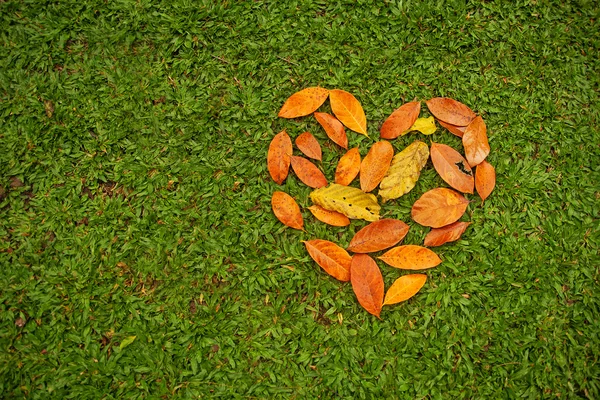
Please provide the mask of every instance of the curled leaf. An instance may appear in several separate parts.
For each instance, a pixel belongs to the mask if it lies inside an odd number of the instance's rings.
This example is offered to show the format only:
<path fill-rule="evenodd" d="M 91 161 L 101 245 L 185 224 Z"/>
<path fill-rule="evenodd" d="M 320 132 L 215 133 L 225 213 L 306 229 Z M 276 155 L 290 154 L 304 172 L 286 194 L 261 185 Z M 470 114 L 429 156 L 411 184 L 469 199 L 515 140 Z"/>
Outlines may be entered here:
<path fill-rule="evenodd" d="M 311 114 L 321 106 L 328 97 L 329 91 L 326 89 L 319 87 L 312 87 L 301 90 L 289 97 L 284 104 L 279 112 L 278 116 L 284 118 L 295 118 L 305 116 Z"/>
<path fill-rule="evenodd" d="M 405 237 L 409 230 L 409 226 L 400 220 L 390 219 L 381 219 L 381 220 L 373 222 L 363 228 L 356 233 L 352 239 L 347 249 L 355 253 L 365 253 L 376 252 L 393 246 L 400 242 Z"/>
<path fill-rule="evenodd" d="M 388 305 L 395 304 L 407 300 L 415 295 L 422 287 L 426 281 L 426 275 L 422 274 L 412 274 L 399 277 L 387 291 L 383 305 Z"/>
<path fill-rule="evenodd" d="M 430 231 L 426 236 L 424 241 L 424 245 L 429 247 L 433 247 L 440 246 L 446 243 L 455 241 L 459 239 L 465 231 L 470 224 L 470 222 L 456 222 L 440 228 L 435 228 Z"/>
<path fill-rule="evenodd" d="M 348 226 L 350 222 L 349 218 L 345 215 L 336 211 L 327 210 L 317 204 L 312 206 L 308 208 L 313 215 L 320 221 L 330 225 L 339 227 Z"/>
<path fill-rule="evenodd" d="M 461 126 L 466 126 L 475 118 L 476 114 L 466 105 L 450 98 L 439 97 L 430 99 L 426 103 L 430 111 L 437 119 L 452 125 Z"/>
<path fill-rule="evenodd" d="M 369 256 L 365 254 L 357 254 L 352 257 L 350 278 L 353 290 L 356 295 L 358 300 L 362 307 L 372 314 L 379 318 L 381 310 L 384 293 L 384 284 L 381 272 L 375 261 Z"/>
<path fill-rule="evenodd" d="M 352 219 L 363 219 L 369 221 L 375 221 L 379 220 L 380 207 L 375 196 L 371 194 L 367 194 L 356 188 L 337 184 L 332 184 L 327 187 L 321 188 L 314 191 L 310 194 L 312 201 L 316 204 L 326 209 L 336 211 L 341 213 Z"/>
<path fill-rule="evenodd" d="M 406 245 L 393 248 L 388 251 L 379 258 L 387 264 L 395 268 L 411 270 L 419 270 L 432 268 L 440 264 L 441 260 L 436 253 L 431 250 L 424 247 L 413 245 Z"/>
<path fill-rule="evenodd" d="M 368 153 L 362 161 L 360 169 L 360 187 L 365 192 L 369 192 L 377 187 L 389 169 L 391 161 L 394 155 L 394 150 L 392 145 L 386 141 L 379 141 L 372 145 Z"/>
<path fill-rule="evenodd" d="M 474 179 L 472 171 L 466 160 L 455 150 L 451 147 L 444 144 L 432 143 L 431 148 L 431 159 L 435 169 L 445 182 L 455 189 L 465 193 L 473 193 L 474 183 Z"/>
<path fill-rule="evenodd" d="M 337 89 L 329 91 L 330 102 L 333 113 L 345 126 L 354 131 L 363 134 L 367 137 L 366 117 L 363 109 L 360 103 L 351 93 Z"/>
<path fill-rule="evenodd" d="M 341 281 L 349 281 L 352 258 L 343 248 L 332 242 L 325 240 L 315 239 L 317 240 L 303 241 L 309 254 L 314 261 L 330 275 Z"/>
<path fill-rule="evenodd" d="M 315 112 L 314 116 L 325 131 L 327 135 L 332 141 L 340 146 L 345 149 L 349 148 L 348 147 L 348 141 L 344 126 L 340 121 L 331 115 L 326 113 L 321 113 Z"/>
<path fill-rule="evenodd" d="M 273 211 L 278 220 L 285 225 L 295 229 L 303 230 L 303 219 L 298 205 L 294 199 L 291 196 L 284 192 L 278 191 L 274 191 L 271 202 Z"/>
<path fill-rule="evenodd" d="M 429 157 L 429 150 L 427 145 L 423 142 L 419 141 L 415 141 L 393 157 L 390 167 L 380 184 L 379 196 L 381 196 L 384 202 L 388 200 L 398 198 L 412 190 L 420 176 L 420 172 L 425 165 Z"/>
<path fill-rule="evenodd" d="M 409 129 L 409 131 L 419 131 L 426 135 L 430 135 L 435 132 L 437 128 L 435 124 L 435 119 L 432 117 L 428 117 L 426 118 L 418 118 L 415 122 Z"/>
<path fill-rule="evenodd" d="M 295 142 L 298 149 L 308 157 L 321 161 L 322 155 L 321 147 L 316 139 L 310 132 L 305 132 L 296 138 Z"/>
<path fill-rule="evenodd" d="M 481 163 L 486 158 L 490 151 L 486 130 L 486 126 L 482 118 L 478 115 L 466 128 L 462 139 L 466 158 L 472 168 L 473 167 Z"/>
<path fill-rule="evenodd" d="M 380 130 L 380 135 L 382 139 L 394 139 L 409 132 L 410 129 L 417 119 L 420 112 L 420 102 L 409 102 L 396 109 L 386 120 L 383 124 Z"/>
<path fill-rule="evenodd" d="M 267 164 L 268 170 L 272 178 L 276 183 L 281 185 L 288 175 L 291 157 L 293 149 L 291 140 L 285 130 L 275 135 L 269 146 L 267 157 Z"/>
<path fill-rule="evenodd" d="M 294 172 L 303 183 L 312 188 L 318 188 L 322 187 L 327 186 L 327 181 L 324 175 L 315 165 L 305 158 L 296 156 L 291 156 L 291 164 Z"/>
<path fill-rule="evenodd" d="M 483 201 L 490 195 L 493 190 L 495 186 L 496 179 L 496 175 L 495 168 L 491 164 L 484 160 L 476 168 L 475 181 L 475 185 L 478 193 Z"/>
<path fill-rule="evenodd" d="M 447 123 L 438 119 L 437 121 L 441 126 L 445 128 L 453 134 L 461 138 L 463 137 L 466 126 L 458 126 L 450 124 Z"/>
<path fill-rule="evenodd" d="M 411 212 L 413 220 L 422 225 L 437 228 L 447 225 L 456 221 L 464 214 L 469 202 L 464 196 L 453 190 L 445 188 L 437 188 L 424 193 L 413 205 Z"/>
<path fill-rule="evenodd" d="M 360 171 L 361 160 L 360 155 L 358 148 L 354 148 L 349 150 L 345 155 L 341 157 L 336 168 L 335 177 L 335 183 L 347 186 L 353 181 Z"/>

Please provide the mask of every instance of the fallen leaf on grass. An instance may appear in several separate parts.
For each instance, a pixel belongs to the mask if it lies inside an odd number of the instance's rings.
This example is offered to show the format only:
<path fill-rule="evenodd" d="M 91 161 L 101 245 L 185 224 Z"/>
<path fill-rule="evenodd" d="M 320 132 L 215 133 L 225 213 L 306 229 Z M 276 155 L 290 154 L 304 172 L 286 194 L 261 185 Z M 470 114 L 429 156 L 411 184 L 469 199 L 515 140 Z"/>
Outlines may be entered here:
<path fill-rule="evenodd" d="M 424 193 L 413 205 L 411 212 L 412 219 L 421 225 L 436 228 L 448 225 L 458 220 L 465 212 L 469 202 L 464 196 L 453 190 L 445 188 L 437 188 Z"/>
<path fill-rule="evenodd" d="M 119 349 L 122 350 L 130 345 L 136 340 L 137 336 L 128 336 L 122 340 L 120 344 Z"/>
<path fill-rule="evenodd" d="M 461 138 L 463 137 L 466 126 L 458 126 L 450 124 L 447 123 L 438 119 L 437 121 L 441 126 L 445 128 L 453 134 Z"/>
<path fill-rule="evenodd" d="M 307 156 L 307 157 L 321 161 L 322 159 L 322 154 L 321 147 L 317 140 L 310 132 L 305 132 L 296 138 L 295 143 L 299 150 Z"/>
<path fill-rule="evenodd" d="M 424 241 L 424 245 L 429 247 L 433 247 L 440 246 L 446 243 L 455 241 L 459 239 L 465 231 L 470 224 L 470 222 L 456 222 L 449 225 L 439 228 L 435 228 L 430 231 L 426 236 Z"/>
<path fill-rule="evenodd" d="M 432 143 L 431 148 L 431 159 L 435 169 L 445 182 L 455 189 L 464 193 L 473 193 L 474 183 L 474 179 L 472 171 L 466 160 L 455 150 L 451 147 L 444 144 Z"/>
<path fill-rule="evenodd" d="M 330 275 L 341 281 L 350 281 L 350 269 L 352 258 L 343 248 L 332 242 L 325 240 L 315 239 L 317 240 L 303 241 L 309 254 L 314 261 Z"/>
<path fill-rule="evenodd" d="M 335 226 L 341 227 L 346 226 L 350 224 L 349 218 L 345 215 L 336 211 L 328 210 L 318 205 L 314 205 L 308 208 L 313 215 L 320 221 L 330 225 Z"/>
<path fill-rule="evenodd" d="M 379 258 L 387 264 L 395 268 L 411 270 L 419 270 L 432 268 L 440 264 L 441 260 L 434 251 L 427 248 L 415 245 L 404 245 L 391 249 L 381 256 Z"/>
<path fill-rule="evenodd" d="M 340 121 L 331 115 L 326 113 L 321 113 L 315 112 L 314 116 L 325 131 L 327 135 L 332 141 L 340 146 L 345 149 L 349 148 L 348 147 L 348 141 L 344 126 Z"/>
<path fill-rule="evenodd" d="M 349 150 L 345 155 L 341 157 L 336 168 L 335 177 L 335 183 L 342 185 L 348 186 L 355 178 L 359 174 L 360 170 L 361 160 L 360 154 L 358 148 L 354 148 Z"/>
<path fill-rule="evenodd" d="M 439 97 L 430 99 L 426 103 L 430 111 L 437 119 L 452 125 L 461 126 L 466 126 L 474 119 L 476 115 L 469 107 L 462 103 L 450 98 Z"/>
<path fill-rule="evenodd" d="M 354 131 L 363 134 L 367 137 L 366 117 L 363 109 L 360 103 L 351 93 L 337 89 L 329 91 L 330 102 L 333 113 L 345 126 Z"/>
<path fill-rule="evenodd" d="M 399 277 L 388 290 L 383 304 L 388 305 L 395 304 L 407 300 L 415 295 L 422 287 L 426 281 L 427 277 L 423 274 L 412 274 Z"/>
<path fill-rule="evenodd" d="M 484 160 L 476 168 L 475 181 L 475 185 L 478 193 L 482 199 L 482 203 L 490 195 L 493 190 L 495 186 L 496 180 L 496 175 L 495 168 L 491 164 Z"/>
<path fill-rule="evenodd" d="M 400 220 L 390 219 L 382 219 L 366 226 L 357 232 L 352 239 L 347 249 L 355 253 L 365 253 L 376 252 L 393 246 L 400 242 L 405 237 L 409 230 L 409 226 Z"/>
<path fill-rule="evenodd" d="M 365 193 L 359 189 L 352 187 L 336 184 L 332 184 L 327 187 L 321 188 L 313 191 L 310 195 L 312 201 L 316 204 L 326 209 L 336 211 L 341 213 L 352 219 L 363 219 L 369 221 L 375 221 L 379 220 L 380 205 L 378 205 L 377 198 L 372 194 Z"/>
<path fill-rule="evenodd" d="M 429 150 L 427 145 L 423 142 L 419 141 L 415 141 L 393 157 L 391 164 L 385 176 L 380 183 L 380 187 L 379 194 L 384 202 L 388 200 L 398 198 L 412 190 L 420 176 L 420 172 L 425 165 L 429 157 Z"/>
<path fill-rule="evenodd" d="M 309 115 L 319 108 L 325 101 L 329 94 L 329 90 L 319 87 L 311 87 L 302 90 L 289 97 L 284 104 L 279 112 L 278 116 L 284 118 L 295 118 Z"/>
<path fill-rule="evenodd" d="M 434 133 L 437 128 L 435 124 L 435 120 L 434 117 L 428 117 L 426 118 L 418 118 L 415 122 L 409 129 L 409 131 L 419 131 L 426 135 L 430 135 Z"/>
<path fill-rule="evenodd" d="M 365 254 L 357 254 L 352 257 L 350 278 L 353 290 L 356 295 L 358 300 L 362 307 L 372 314 L 379 318 L 381 310 L 384 293 L 384 284 L 381 272 L 375 261 L 369 256 Z"/>
<path fill-rule="evenodd" d="M 284 192 L 278 191 L 274 191 L 272 198 L 272 209 L 277 219 L 285 225 L 295 229 L 303 230 L 303 219 L 298 205 L 294 199 L 291 196 Z"/>
<path fill-rule="evenodd" d="M 465 156 L 471 167 L 473 167 L 481 163 L 486 158 L 490 151 L 486 130 L 486 126 L 482 118 L 478 115 L 466 128 L 462 139 L 465 152 Z"/>
<path fill-rule="evenodd" d="M 272 140 L 269 146 L 267 157 L 267 164 L 269 172 L 272 178 L 276 183 L 281 185 L 288 175 L 291 157 L 293 149 L 291 140 L 285 130 L 277 134 Z"/>
<path fill-rule="evenodd" d="M 294 172 L 303 183 L 312 188 L 319 188 L 327 186 L 327 181 L 323 173 L 312 163 L 308 160 L 302 157 L 292 156 L 291 159 L 291 164 Z"/>
<path fill-rule="evenodd" d="M 383 124 L 380 130 L 380 135 L 382 139 L 394 139 L 409 132 L 409 128 L 411 128 L 417 119 L 420 112 L 420 102 L 409 102 L 396 109 L 386 120 Z"/>
<path fill-rule="evenodd" d="M 368 153 L 362 161 L 360 169 L 360 187 L 365 192 L 369 192 L 377 187 L 389 169 L 391 161 L 394 155 L 394 150 L 392 145 L 386 141 L 379 141 L 372 145 Z"/>

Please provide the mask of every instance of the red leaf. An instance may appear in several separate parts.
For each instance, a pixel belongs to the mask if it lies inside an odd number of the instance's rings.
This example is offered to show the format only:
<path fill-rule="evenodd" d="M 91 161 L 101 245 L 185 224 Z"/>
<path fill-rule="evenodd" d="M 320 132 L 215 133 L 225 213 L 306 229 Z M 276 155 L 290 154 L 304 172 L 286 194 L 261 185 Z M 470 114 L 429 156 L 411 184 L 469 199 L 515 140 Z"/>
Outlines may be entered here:
<path fill-rule="evenodd" d="M 414 124 L 417 119 L 420 112 L 420 102 L 409 102 L 396 109 L 386 120 L 383 124 L 380 130 L 381 138 L 384 139 L 394 139 L 408 132 L 409 128 Z"/>
<path fill-rule="evenodd" d="M 361 159 L 358 148 L 354 148 L 349 150 L 345 155 L 341 157 L 338 163 L 335 174 L 335 183 L 341 185 L 348 186 L 355 178 L 359 174 L 360 170 L 361 163 Z"/>
<path fill-rule="evenodd" d="M 341 122 L 331 115 L 326 113 L 321 113 L 315 112 L 314 116 L 325 131 L 327 135 L 332 141 L 340 146 L 345 149 L 349 148 L 348 147 L 348 141 L 344 126 Z"/>
<path fill-rule="evenodd" d="M 319 188 L 327 186 L 327 181 L 323 173 L 313 164 L 308 160 L 304 158 L 296 156 L 291 156 L 291 164 L 294 172 L 303 183 L 312 188 Z"/>
<path fill-rule="evenodd" d="M 272 178 L 276 183 L 281 185 L 288 175 L 290 163 L 290 158 L 292 154 L 292 143 L 290 138 L 284 130 L 275 136 L 272 140 L 269 147 L 267 158 L 267 164 L 269 172 Z"/>
<path fill-rule="evenodd" d="M 350 268 L 352 260 L 351 256 L 342 248 L 333 242 L 316 239 L 318 240 L 303 241 L 309 254 L 314 261 L 325 270 L 328 274 L 341 281 L 350 281 Z"/>
<path fill-rule="evenodd" d="M 493 190 L 495 186 L 496 178 L 496 173 L 494 168 L 491 164 L 486 161 L 482 161 L 476 168 L 475 181 L 477 192 L 479 194 L 483 201 L 490 195 Z"/>
<path fill-rule="evenodd" d="M 295 229 L 303 230 L 303 219 L 298 205 L 294 199 L 286 193 L 279 191 L 274 191 L 272 198 L 272 209 L 276 217 L 285 225 Z"/>
<path fill-rule="evenodd" d="M 409 230 L 409 226 L 400 220 L 390 219 L 383 219 L 371 223 L 357 232 L 352 239 L 347 250 L 357 253 L 365 253 L 376 252 L 393 246 L 400 242 L 405 237 Z"/>
<path fill-rule="evenodd" d="M 455 189 L 465 193 L 473 193 L 474 184 L 474 180 L 472 172 L 466 160 L 455 150 L 451 147 L 444 144 L 432 143 L 430 151 L 431 159 L 435 169 L 445 182 Z"/>
<path fill-rule="evenodd" d="M 391 161 L 394 155 L 394 150 L 392 145 L 386 141 L 380 141 L 373 144 L 368 153 L 362 161 L 360 169 L 360 188 L 366 193 L 371 191 L 377 187 L 389 169 Z"/>
<path fill-rule="evenodd" d="M 464 134 L 462 138 L 466 158 L 472 168 L 473 167 L 481 163 L 486 158 L 490 151 L 486 130 L 486 126 L 482 118 L 478 116 L 466 127 Z"/>
<path fill-rule="evenodd" d="M 296 138 L 295 142 L 298 149 L 308 157 L 321 161 L 322 157 L 321 147 L 318 142 L 312 134 L 308 132 L 305 132 Z"/>
<path fill-rule="evenodd" d="M 426 102 L 427 105 L 430 111 L 437 119 L 450 124 L 458 126 L 466 126 L 475 118 L 476 114 L 468 107 L 462 103 L 450 98 L 439 97 L 437 98 L 433 98 Z"/>
<path fill-rule="evenodd" d="M 456 222 L 449 225 L 439 228 L 435 228 L 430 231 L 426 236 L 424 242 L 425 246 L 433 247 L 440 246 L 446 243 L 455 241 L 459 239 L 465 231 L 470 224 L 470 222 Z"/>
<path fill-rule="evenodd" d="M 279 113 L 278 116 L 284 118 L 295 118 L 311 114 L 321 106 L 327 98 L 329 94 L 329 90 L 319 87 L 309 87 L 294 94 L 287 99 Z"/>
<path fill-rule="evenodd" d="M 352 257 L 351 268 L 351 283 L 358 300 L 362 307 L 372 314 L 379 318 L 380 316 L 384 293 L 384 284 L 381 272 L 375 261 L 369 256 L 365 254 L 357 254 Z"/>
<path fill-rule="evenodd" d="M 453 190 L 445 188 L 437 188 L 424 193 L 413 205 L 411 212 L 412 219 L 422 225 L 437 228 L 447 225 L 456 221 L 464 214 L 469 202 L 464 196 Z"/>

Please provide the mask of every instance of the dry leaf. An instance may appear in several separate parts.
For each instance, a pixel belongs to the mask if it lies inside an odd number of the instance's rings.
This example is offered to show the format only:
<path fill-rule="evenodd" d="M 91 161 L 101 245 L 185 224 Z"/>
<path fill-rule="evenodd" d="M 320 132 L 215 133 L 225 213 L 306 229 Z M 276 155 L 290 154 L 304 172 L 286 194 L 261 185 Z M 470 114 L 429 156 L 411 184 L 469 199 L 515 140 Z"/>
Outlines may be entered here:
<path fill-rule="evenodd" d="M 366 117 L 363 109 L 360 103 L 352 94 L 342 90 L 334 89 L 329 92 L 329 95 L 331 107 L 334 114 L 345 126 L 354 131 L 363 134 L 368 137 L 366 123 Z"/>
<path fill-rule="evenodd" d="M 436 253 L 431 250 L 424 247 L 413 245 L 405 245 L 403 246 L 399 246 L 389 250 L 379 258 L 387 264 L 395 268 L 411 270 L 419 270 L 432 268 L 440 264 L 441 260 Z"/>
<path fill-rule="evenodd" d="M 372 314 L 379 318 L 381 310 L 384 293 L 384 284 L 381 272 L 375 261 L 369 256 L 365 254 L 357 254 L 352 257 L 351 268 L 351 282 L 353 290 L 356 295 L 358 300 L 362 307 Z"/>
<path fill-rule="evenodd" d="M 321 147 L 316 139 L 310 132 L 305 132 L 296 138 L 295 143 L 299 150 L 303 153 L 308 157 L 321 161 L 322 159 L 322 154 Z"/>
<path fill-rule="evenodd" d="M 284 118 L 295 118 L 305 116 L 310 114 L 317 110 L 325 101 L 327 99 L 329 92 L 328 90 L 320 87 L 309 87 L 294 94 L 288 98 L 279 112 L 278 116 Z"/>
<path fill-rule="evenodd" d="M 470 224 L 470 222 L 456 222 L 449 225 L 439 228 L 432 229 L 426 236 L 424 242 L 425 246 L 433 247 L 440 246 L 446 243 L 455 241 L 459 239 L 466 229 Z"/>
<path fill-rule="evenodd" d="M 341 157 L 338 163 L 335 174 L 335 183 L 347 186 L 353 181 L 360 171 L 361 160 L 360 155 L 358 148 L 354 148 L 349 150 L 345 155 Z"/>
<path fill-rule="evenodd" d="M 269 172 L 272 178 L 276 183 L 281 185 L 288 175 L 291 157 L 293 149 L 292 148 L 292 142 L 285 130 L 276 135 L 271 142 L 269 148 L 267 158 L 267 164 Z"/>
<path fill-rule="evenodd" d="M 396 199 L 407 193 L 414 188 L 419 177 L 422 169 L 425 165 L 429 157 L 429 150 L 427 145 L 423 142 L 419 141 L 415 141 L 393 157 L 390 167 L 380 184 L 379 196 L 381 196 L 384 202 L 391 199 Z"/>
<path fill-rule="evenodd" d="M 464 196 L 453 190 L 445 188 L 437 188 L 424 193 L 413 205 L 411 212 L 413 220 L 422 225 L 437 228 L 447 225 L 456 221 L 464 214 L 469 202 Z"/>
<path fill-rule="evenodd" d="M 312 201 L 326 209 L 339 212 L 352 219 L 363 219 L 369 221 L 375 221 L 379 220 L 380 205 L 378 205 L 376 197 L 372 194 L 365 193 L 356 188 L 337 184 L 331 184 L 330 186 L 313 191 L 310 195 Z"/>
<path fill-rule="evenodd" d="M 387 172 L 394 154 L 393 146 L 388 141 L 381 141 L 372 145 L 368 153 L 362 161 L 360 169 L 360 187 L 365 192 L 369 192 L 377 187 Z"/>
<path fill-rule="evenodd" d="M 458 126 L 450 124 L 447 123 L 438 119 L 437 121 L 441 126 L 445 128 L 453 134 L 461 138 L 463 137 L 466 126 Z"/>
<path fill-rule="evenodd" d="M 496 175 L 495 168 L 491 164 L 486 161 L 482 161 L 476 168 L 475 181 L 475 185 L 478 193 L 482 199 L 482 202 L 490 195 L 493 190 L 495 186 L 496 179 Z"/>
<path fill-rule="evenodd" d="M 294 199 L 286 193 L 279 191 L 274 191 L 271 202 L 273 211 L 276 217 L 285 225 L 295 229 L 303 230 L 303 219 L 298 205 Z"/>
<path fill-rule="evenodd" d="M 444 144 L 432 143 L 431 148 L 431 159 L 435 169 L 445 182 L 455 189 L 464 193 L 473 193 L 474 183 L 474 179 L 472 171 L 466 160 L 455 150 L 451 147 Z"/>
<path fill-rule="evenodd" d="M 465 152 L 465 156 L 471 167 L 473 167 L 481 163 L 486 158 L 490 151 L 490 148 L 486 132 L 486 126 L 482 118 L 478 115 L 466 128 L 462 139 Z"/>
<path fill-rule="evenodd" d="M 318 205 L 314 205 L 308 208 L 315 217 L 322 222 L 330 225 L 339 227 L 348 226 L 350 222 L 349 218 L 345 215 L 341 213 L 334 211 L 328 210 Z"/>
<path fill-rule="evenodd" d="M 400 220 L 390 219 L 382 219 L 371 223 L 360 230 L 355 234 L 346 250 L 356 253 L 365 253 L 376 252 L 393 246 L 400 242 L 405 237 L 409 230 L 409 226 Z"/>
<path fill-rule="evenodd" d="M 315 239 L 317 240 L 304 241 L 307 250 L 312 259 L 330 275 L 339 280 L 344 282 L 350 280 L 350 270 L 352 258 L 343 248 L 332 242 L 325 240 Z"/>
<path fill-rule="evenodd" d="M 296 156 L 291 156 L 291 164 L 294 172 L 301 181 L 308 186 L 312 188 L 319 188 L 327 186 L 327 181 L 323 173 L 315 165 L 305 158 Z"/>
<path fill-rule="evenodd" d="M 417 119 L 420 112 L 420 102 L 409 102 L 396 109 L 386 120 L 383 124 L 380 130 L 380 135 L 382 139 L 394 139 L 409 132 L 409 128 L 411 128 Z"/>
<path fill-rule="evenodd" d="M 345 149 L 349 148 L 348 147 L 348 141 L 344 126 L 340 121 L 331 115 L 326 113 L 319 113 L 315 112 L 314 116 L 325 131 L 327 135 L 332 141 L 340 146 Z"/>
<path fill-rule="evenodd" d="M 452 125 L 461 126 L 466 126 L 475 118 L 476 114 L 468 107 L 464 104 L 449 98 L 440 97 L 436 98 L 433 98 L 426 102 L 427 105 L 430 111 L 437 119 Z"/>
<path fill-rule="evenodd" d="M 409 131 L 419 131 L 426 135 L 430 135 L 435 132 L 437 128 L 435 124 L 435 119 L 432 117 L 428 117 L 426 118 L 418 118 L 415 122 L 409 129 Z"/>
<path fill-rule="evenodd" d="M 395 304 L 407 300 L 416 294 L 422 287 L 426 281 L 426 275 L 422 274 L 412 274 L 399 277 L 387 291 L 383 305 L 388 305 Z"/>

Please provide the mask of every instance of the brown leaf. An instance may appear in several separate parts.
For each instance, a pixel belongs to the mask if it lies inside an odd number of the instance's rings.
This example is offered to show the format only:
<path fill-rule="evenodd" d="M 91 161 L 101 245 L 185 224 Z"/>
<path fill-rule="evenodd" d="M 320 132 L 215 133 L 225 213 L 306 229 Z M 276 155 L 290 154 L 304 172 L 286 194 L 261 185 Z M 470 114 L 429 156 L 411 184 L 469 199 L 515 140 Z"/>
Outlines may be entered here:
<path fill-rule="evenodd" d="M 426 236 L 424 242 L 425 246 L 433 247 L 440 246 L 446 243 L 455 241 L 459 239 L 466 229 L 470 224 L 470 222 L 456 222 L 449 225 L 439 228 L 435 228 L 430 231 Z"/>
<path fill-rule="evenodd" d="M 441 126 L 445 128 L 453 134 L 461 138 L 463 137 L 466 126 L 458 126 L 446 123 L 446 122 L 440 120 L 436 120 Z"/>
<path fill-rule="evenodd" d="M 329 92 L 329 95 L 331 107 L 334 114 L 345 126 L 354 131 L 363 134 L 367 136 L 366 117 L 363 109 L 360 103 L 352 94 L 342 90 L 334 89 Z"/>
<path fill-rule="evenodd" d="M 303 183 L 312 188 L 319 188 L 327 186 L 327 181 L 323 173 L 312 163 L 308 160 L 302 157 L 292 156 L 291 159 L 291 164 L 294 172 Z"/>
<path fill-rule="evenodd" d="M 414 296 L 422 287 L 426 281 L 426 275 L 422 274 L 411 274 L 400 277 L 396 280 L 389 289 L 385 296 L 384 305 L 389 305 L 398 303 L 406 300 Z"/>
<path fill-rule="evenodd" d="M 484 160 L 476 168 L 475 181 L 475 185 L 478 193 L 482 199 L 482 202 L 490 195 L 493 190 L 495 186 L 496 180 L 496 175 L 495 168 L 491 164 Z"/>
<path fill-rule="evenodd" d="M 401 135 L 403 135 L 408 132 L 417 119 L 420 112 L 421 102 L 409 102 L 396 109 L 386 120 L 383 124 L 380 130 L 381 138 L 384 139 L 394 139 Z"/>
<path fill-rule="evenodd" d="M 400 242 L 406 235 L 410 227 L 400 220 L 390 219 L 383 219 L 371 223 L 357 232 L 352 239 L 347 249 L 355 253 L 367 253 L 379 251 L 393 246 Z"/>
<path fill-rule="evenodd" d="M 415 245 L 402 245 L 389 250 L 379 258 L 390 266 L 401 269 L 414 270 L 419 270 L 432 268 L 440 264 L 441 260 L 434 251 L 427 248 Z"/>
<path fill-rule="evenodd" d="M 321 161 L 322 159 L 322 154 L 321 147 L 316 139 L 310 132 L 305 132 L 296 138 L 295 142 L 298 149 L 308 157 Z"/>
<path fill-rule="evenodd" d="M 336 211 L 328 210 L 318 205 L 314 205 L 308 208 L 315 217 L 322 222 L 334 226 L 340 226 L 338 227 L 349 226 L 350 222 L 349 218 L 345 215 Z"/>
<path fill-rule="evenodd" d="M 325 240 L 315 239 L 317 240 L 303 241 L 309 254 L 318 265 L 330 275 L 341 281 L 350 281 L 350 270 L 352 258 L 343 248 L 332 242 Z"/>
<path fill-rule="evenodd" d="M 478 115 L 466 128 L 462 139 L 466 158 L 472 168 L 473 167 L 481 163 L 486 158 L 490 151 L 490 148 L 486 132 L 486 126 L 482 118 Z"/>
<path fill-rule="evenodd" d="M 291 139 L 290 139 L 285 130 L 276 135 L 271 142 L 269 148 L 267 158 L 267 164 L 269 172 L 272 178 L 276 183 L 281 185 L 288 175 L 290 163 L 290 159 L 293 151 Z"/>
<path fill-rule="evenodd" d="M 331 115 L 326 113 L 321 113 L 315 112 L 314 116 L 325 131 L 327 135 L 332 141 L 340 146 L 345 149 L 349 148 L 348 147 L 348 141 L 344 126 L 340 121 Z"/>
<path fill-rule="evenodd" d="M 431 159 L 435 169 L 445 182 L 455 189 L 465 193 L 473 193 L 474 183 L 473 173 L 466 160 L 455 150 L 451 147 L 444 144 L 432 143 L 430 151 Z"/>
<path fill-rule="evenodd" d="M 361 161 L 360 154 L 358 148 L 354 148 L 345 153 L 345 155 L 341 157 L 338 163 L 335 174 L 335 183 L 342 185 L 347 186 L 353 181 L 360 171 Z"/>
<path fill-rule="evenodd" d="M 450 98 L 439 97 L 430 99 L 426 103 L 430 111 L 437 119 L 452 125 L 461 126 L 466 126 L 475 118 L 476 114 L 468 107 L 464 104 Z"/>
<path fill-rule="evenodd" d="M 276 217 L 285 225 L 295 229 L 303 230 L 303 219 L 298 205 L 294 199 L 286 193 L 279 191 L 274 191 L 271 202 L 273 211 Z"/>
<path fill-rule="evenodd" d="M 352 257 L 350 278 L 353 290 L 356 295 L 358 300 L 362 307 L 372 314 L 379 318 L 381 310 L 384 293 L 384 284 L 381 272 L 375 261 L 369 256 L 365 254 L 357 254 Z"/>
<path fill-rule="evenodd" d="M 320 107 L 326 100 L 329 94 L 329 90 L 319 87 L 309 87 L 294 94 L 288 98 L 279 112 L 278 116 L 284 118 L 295 118 L 308 115 L 312 113 Z"/>
<path fill-rule="evenodd" d="M 413 220 L 422 225 L 437 228 L 447 225 L 456 221 L 464 214 L 469 202 L 464 196 L 453 190 L 445 188 L 437 188 L 424 193 L 413 205 L 411 212 Z"/>
<path fill-rule="evenodd" d="M 387 140 L 374 143 L 366 156 L 361 163 L 360 172 L 360 187 L 365 192 L 369 192 L 376 188 L 384 177 L 390 166 L 391 161 L 394 155 L 394 150 L 392 145 Z"/>

